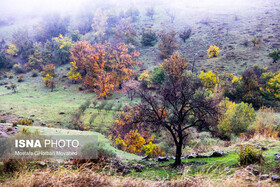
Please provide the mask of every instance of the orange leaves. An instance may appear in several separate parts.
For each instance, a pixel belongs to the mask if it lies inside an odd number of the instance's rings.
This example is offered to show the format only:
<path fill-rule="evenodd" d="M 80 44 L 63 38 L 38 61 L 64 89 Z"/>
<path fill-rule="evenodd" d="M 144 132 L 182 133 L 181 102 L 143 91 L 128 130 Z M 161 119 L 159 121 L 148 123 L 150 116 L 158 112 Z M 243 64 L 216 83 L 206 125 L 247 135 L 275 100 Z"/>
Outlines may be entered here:
<path fill-rule="evenodd" d="M 185 71 L 187 69 L 188 65 L 187 59 L 180 56 L 179 52 L 174 52 L 168 59 L 164 60 L 163 64 L 161 65 L 163 70 L 169 75 L 169 77 L 175 80 L 180 80 L 182 75 Z"/>
<path fill-rule="evenodd" d="M 113 90 L 115 85 L 114 85 L 112 80 L 112 76 L 111 74 L 104 71 L 101 71 L 97 76 L 96 80 L 94 84 L 96 88 L 95 87 L 94 91 L 99 94 L 99 97 L 105 97 Z"/>
<path fill-rule="evenodd" d="M 101 44 L 96 44 L 92 45 L 86 41 L 81 42 L 77 42 L 71 50 L 71 60 L 75 61 L 77 62 L 77 66 L 80 70 L 84 70 L 85 74 L 84 82 L 87 88 L 93 88 L 98 93 L 100 97 L 105 97 L 111 93 L 116 85 L 121 85 L 123 81 L 129 80 L 131 76 L 136 73 L 131 69 L 136 65 L 142 64 L 133 59 L 139 57 L 140 53 L 136 52 L 129 52 L 128 46 L 123 43 L 118 44 L 114 46 L 109 43 Z"/>

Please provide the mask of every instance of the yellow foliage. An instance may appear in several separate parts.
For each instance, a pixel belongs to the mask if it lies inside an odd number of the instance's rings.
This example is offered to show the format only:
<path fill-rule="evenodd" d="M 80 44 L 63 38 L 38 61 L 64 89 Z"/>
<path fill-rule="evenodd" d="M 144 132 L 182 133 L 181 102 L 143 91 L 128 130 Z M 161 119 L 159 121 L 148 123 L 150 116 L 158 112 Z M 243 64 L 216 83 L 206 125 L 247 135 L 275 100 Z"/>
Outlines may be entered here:
<path fill-rule="evenodd" d="M 218 47 L 215 45 L 210 45 L 209 49 L 207 51 L 208 56 L 209 54 L 209 58 L 217 57 L 218 56 L 220 52 L 219 51 L 219 47 Z"/>
<path fill-rule="evenodd" d="M 71 62 L 72 67 L 71 68 L 67 75 L 68 78 L 75 81 L 80 79 L 82 78 L 79 72 L 78 73 L 78 68 L 75 61 L 73 62 Z"/>
<path fill-rule="evenodd" d="M 144 71 L 139 77 L 138 80 L 140 81 L 148 87 L 151 87 L 151 84 L 152 80 L 150 76 L 148 71 Z"/>
<path fill-rule="evenodd" d="M 240 83 L 240 82 L 242 79 L 242 77 L 239 77 L 233 76 L 232 80 L 232 84 L 236 83 Z"/>
<path fill-rule="evenodd" d="M 144 138 L 139 134 L 137 130 L 131 130 L 125 137 L 124 141 L 126 146 L 126 151 L 127 151 L 131 153 L 141 153 L 143 146 L 146 142 Z"/>
<path fill-rule="evenodd" d="M 17 52 L 20 50 L 18 50 L 16 45 L 14 44 L 9 45 L 9 48 L 6 50 L 7 54 L 14 56 L 17 56 Z"/>
<path fill-rule="evenodd" d="M 151 142 L 148 144 L 143 146 L 145 151 L 145 155 L 148 155 L 152 157 L 164 156 L 165 153 L 159 149 L 159 147 Z"/>
<path fill-rule="evenodd" d="M 71 39 L 67 37 L 63 37 L 60 33 L 59 37 L 55 37 L 54 39 L 57 44 L 58 44 L 60 49 L 66 48 L 70 49 L 74 44 L 72 40 L 73 39 Z"/>
<path fill-rule="evenodd" d="M 267 90 L 269 93 L 273 93 L 276 98 L 280 98 L 280 72 L 278 72 L 274 77 L 270 78 L 270 79 L 267 83 Z"/>
<path fill-rule="evenodd" d="M 205 87 L 211 90 L 213 90 L 213 89 L 217 84 L 219 82 L 219 78 L 217 74 L 215 74 L 211 71 L 207 72 L 209 73 L 204 73 L 204 71 L 201 71 L 199 77 L 202 80 Z"/>

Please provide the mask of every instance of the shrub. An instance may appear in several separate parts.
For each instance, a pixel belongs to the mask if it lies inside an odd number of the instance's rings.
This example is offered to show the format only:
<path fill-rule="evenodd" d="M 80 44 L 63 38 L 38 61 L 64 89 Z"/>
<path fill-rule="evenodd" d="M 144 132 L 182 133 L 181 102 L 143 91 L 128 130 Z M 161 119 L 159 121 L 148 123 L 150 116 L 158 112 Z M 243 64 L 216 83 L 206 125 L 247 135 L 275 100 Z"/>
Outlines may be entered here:
<path fill-rule="evenodd" d="M 19 120 L 18 123 L 19 125 L 32 126 L 32 122 L 33 124 L 32 120 L 30 120 L 26 118 L 23 118 Z"/>
<path fill-rule="evenodd" d="M 276 63 L 279 59 L 280 61 L 280 50 L 274 50 L 269 53 L 269 58 L 270 56 L 273 60 L 273 63 Z"/>
<path fill-rule="evenodd" d="M 95 108 L 97 108 L 99 112 L 103 109 L 104 109 L 105 105 L 106 107 L 107 101 L 103 101 Z"/>
<path fill-rule="evenodd" d="M 270 108 L 268 108 L 262 107 L 257 113 L 255 122 L 252 124 L 250 128 L 253 132 L 254 133 L 253 136 L 257 136 L 260 137 L 278 139 L 279 129 L 280 131 L 280 122 L 274 110 Z"/>
<path fill-rule="evenodd" d="M 49 64 L 45 66 L 44 67 L 43 71 L 41 75 L 43 79 L 44 83 L 46 87 L 51 88 L 51 91 L 53 91 L 54 86 L 55 88 L 55 83 L 54 78 L 58 75 L 55 72 L 55 68 L 54 64 Z"/>
<path fill-rule="evenodd" d="M 41 43 L 36 43 L 33 45 L 34 51 L 31 55 L 28 56 L 28 61 L 25 65 L 25 67 L 29 70 L 31 70 L 36 69 L 41 71 L 44 65 L 45 64 L 50 61 L 47 58 L 47 54 L 45 52 L 47 51 L 43 51 L 43 49 L 41 45 Z"/>
<path fill-rule="evenodd" d="M 78 121 L 74 121 L 72 124 L 75 130 L 86 131 L 90 130 L 90 127 L 82 122 Z"/>
<path fill-rule="evenodd" d="M 212 71 L 207 72 L 209 73 L 203 73 L 205 72 L 201 71 L 199 77 L 202 81 L 204 86 L 209 89 L 212 90 L 213 90 L 215 86 L 216 86 L 219 81 L 218 75 L 214 73 L 212 73 Z"/>
<path fill-rule="evenodd" d="M 191 134 L 190 137 L 187 138 L 187 143 L 189 147 L 192 151 L 201 152 L 207 152 L 213 150 L 213 147 L 218 146 L 222 146 L 222 142 L 220 139 L 214 138 L 212 136 L 209 132 L 205 132 L 197 133 L 198 132 L 194 129 L 190 129 Z"/>
<path fill-rule="evenodd" d="M 228 100 L 229 99 L 226 99 L 220 103 L 221 110 L 222 116 L 220 116 L 218 124 L 218 128 L 221 135 L 221 136 L 229 138 L 233 135 L 240 135 L 240 133 L 242 133 L 247 132 L 247 131 L 249 127 L 254 121 L 255 117 L 255 113 L 253 108 L 251 104 L 250 105 L 246 103 L 241 102 L 240 104 L 237 104 Z"/>
<path fill-rule="evenodd" d="M 76 30 L 71 33 L 71 38 L 73 42 L 77 42 L 78 41 L 81 39 L 81 36 L 78 30 Z"/>
<path fill-rule="evenodd" d="M 17 85 L 13 83 L 11 83 L 10 88 L 14 91 L 12 92 L 16 93 Z"/>
<path fill-rule="evenodd" d="M 0 119 L 0 123 L 6 123 L 6 119 Z"/>
<path fill-rule="evenodd" d="M 10 46 L 9 44 L 9 47 L 6 52 L 8 52 L 6 53 L 12 56 L 17 56 L 19 51 L 16 45 L 15 44 L 11 44 Z"/>
<path fill-rule="evenodd" d="M 30 129 L 25 127 L 23 127 L 20 132 L 22 134 L 26 135 L 30 135 L 31 133 Z"/>
<path fill-rule="evenodd" d="M 7 72 L 6 75 L 8 78 L 8 79 L 12 79 L 14 77 L 14 73 L 10 72 Z"/>
<path fill-rule="evenodd" d="M 21 166 L 21 162 L 17 160 L 13 159 L 6 159 L 8 160 L 4 160 L 3 165 L 3 171 L 6 173 L 11 173 L 15 172 L 19 170 Z"/>
<path fill-rule="evenodd" d="M 68 63 L 70 60 L 71 52 L 70 54 L 70 49 L 74 44 L 71 38 L 66 37 L 62 37 L 64 36 L 60 34 L 57 38 L 56 36 L 53 40 L 54 42 L 54 55 L 55 59 L 54 59 L 57 63 L 62 64 Z"/>
<path fill-rule="evenodd" d="M 111 110 L 112 110 L 112 109 L 114 105 L 114 103 L 112 102 L 108 102 L 104 107 L 105 111 L 107 111 L 107 112 Z"/>
<path fill-rule="evenodd" d="M 159 35 L 160 39 L 160 41 L 158 45 L 159 50 L 159 54 L 162 59 L 166 59 L 167 58 L 179 47 L 176 42 L 176 33 L 175 31 L 171 31 L 167 33 L 164 33 L 164 32 Z"/>
<path fill-rule="evenodd" d="M 252 42 L 254 47 L 261 44 L 261 39 L 259 38 L 252 38 L 251 41 Z"/>
<path fill-rule="evenodd" d="M 190 37 L 191 33 L 191 29 L 187 29 L 189 30 L 185 30 L 178 36 L 183 40 L 184 44 L 189 37 Z"/>
<path fill-rule="evenodd" d="M 14 121 L 12 124 L 13 127 L 16 127 L 18 125 L 18 121 Z"/>
<path fill-rule="evenodd" d="M 89 120 L 89 124 L 91 125 L 95 122 L 94 121 L 98 115 L 97 113 L 93 114 L 92 114 Z"/>
<path fill-rule="evenodd" d="M 7 60 L 4 50 L 0 50 L 0 69 L 4 67 L 5 67 L 5 65 L 7 62 Z"/>
<path fill-rule="evenodd" d="M 32 70 L 31 73 L 31 77 L 37 77 L 39 73 L 37 70 Z"/>
<path fill-rule="evenodd" d="M 9 127 L 6 127 L 7 132 L 8 131 L 12 131 L 12 127 L 11 126 L 7 126 Z"/>
<path fill-rule="evenodd" d="M 151 83 L 151 78 L 148 71 L 144 71 L 138 78 L 138 79 L 141 83 L 141 86 L 146 87 L 144 88 L 150 87 Z"/>
<path fill-rule="evenodd" d="M 86 100 L 79 108 L 80 111 L 83 112 L 88 108 L 90 104 L 90 100 Z"/>
<path fill-rule="evenodd" d="M 155 45 L 157 41 L 157 37 L 155 32 L 151 31 L 147 31 L 143 33 L 142 36 L 141 44 L 144 46 L 153 46 Z"/>
<path fill-rule="evenodd" d="M 23 78 L 24 80 L 24 75 L 22 74 L 18 76 L 17 77 L 17 82 L 23 82 L 24 81 Z"/>
<path fill-rule="evenodd" d="M 76 82 L 78 80 L 82 79 L 81 75 L 78 71 L 77 63 L 74 61 L 75 62 L 71 62 L 71 68 L 67 75 L 67 77 L 71 80 L 73 81 L 71 82 Z"/>
<path fill-rule="evenodd" d="M 24 73 L 25 71 L 24 72 L 24 68 L 21 64 L 17 63 L 19 64 L 14 64 L 13 67 L 13 71 L 17 74 Z"/>
<path fill-rule="evenodd" d="M 260 163 L 264 161 L 264 158 L 261 151 L 257 151 L 257 150 L 252 147 L 254 146 L 248 145 L 244 146 L 246 147 L 241 146 L 241 149 L 239 155 L 239 159 L 240 165 L 247 165 L 256 163 Z"/>
<path fill-rule="evenodd" d="M 164 72 L 162 69 L 163 68 L 157 67 L 156 66 L 153 70 L 152 79 L 153 83 L 159 84 L 163 82 L 165 77 Z"/>
<path fill-rule="evenodd" d="M 209 50 L 208 48 L 207 53 L 209 57 L 210 58 L 217 57 L 218 56 L 220 52 L 219 51 L 219 47 L 218 47 L 215 45 L 210 45 Z"/>
<path fill-rule="evenodd" d="M 156 145 L 151 142 L 148 144 L 143 146 L 143 147 L 145 151 L 145 155 L 150 155 L 148 156 L 153 157 L 164 156 L 165 152 L 164 154 L 164 151 L 160 150 L 160 148 Z"/>
<path fill-rule="evenodd" d="M 34 42 L 30 39 L 29 34 L 27 29 L 20 29 L 13 33 L 12 37 L 12 41 L 15 46 L 16 46 L 18 50 L 18 54 L 20 54 L 21 59 L 25 61 L 26 62 L 28 61 L 28 57 L 34 53 L 33 43 Z"/>

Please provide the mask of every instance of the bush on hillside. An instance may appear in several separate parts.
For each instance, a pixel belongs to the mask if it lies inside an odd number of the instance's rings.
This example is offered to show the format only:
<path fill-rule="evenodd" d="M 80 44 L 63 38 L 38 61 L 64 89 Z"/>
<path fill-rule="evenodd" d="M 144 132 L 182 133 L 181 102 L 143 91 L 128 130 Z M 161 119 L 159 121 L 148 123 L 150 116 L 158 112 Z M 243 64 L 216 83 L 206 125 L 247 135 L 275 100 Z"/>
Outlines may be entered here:
<path fill-rule="evenodd" d="M 142 38 L 141 42 L 143 46 L 153 46 L 155 45 L 157 41 L 157 37 L 155 32 L 151 31 L 147 31 L 142 34 Z"/>
<path fill-rule="evenodd" d="M 171 31 L 167 33 L 164 32 L 159 35 L 160 41 L 158 45 L 159 51 L 159 55 L 162 59 L 166 59 L 167 58 L 171 55 L 172 55 L 174 51 L 178 49 L 179 47 L 176 42 L 176 33 L 175 31 Z"/>
<path fill-rule="evenodd" d="M 218 126 L 219 131 L 220 135 L 224 138 L 230 139 L 232 135 L 240 136 L 240 133 L 246 133 L 249 127 L 254 121 L 255 117 L 255 113 L 254 109 L 251 104 L 244 103 L 242 102 L 239 104 L 232 102 L 227 99 L 226 99 L 220 103 L 221 110 L 221 114 L 222 114 L 219 119 Z"/>
<path fill-rule="evenodd" d="M 32 120 L 30 120 L 26 118 L 23 118 L 19 120 L 18 123 L 19 125 L 32 126 L 32 122 L 33 124 Z"/>
<path fill-rule="evenodd" d="M 238 162 L 239 160 L 241 166 L 242 165 L 248 165 L 256 163 L 260 163 L 264 161 L 264 156 L 263 158 L 262 152 L 255 149 L 254 148 L 254 147 L 250 145 L 246 145 L 245 147 L 243 146 L 241 146 L 241 150 L 240 150 Z"/>
<path fill-rule="evenodd" d="M 165 77 L 163 69 L 160 67 L 156 67 L 153 69 L 153 73 L 151 79 L 152 77 L 152 82 L 156 84 L 159 84 L 163 82 Z"/>

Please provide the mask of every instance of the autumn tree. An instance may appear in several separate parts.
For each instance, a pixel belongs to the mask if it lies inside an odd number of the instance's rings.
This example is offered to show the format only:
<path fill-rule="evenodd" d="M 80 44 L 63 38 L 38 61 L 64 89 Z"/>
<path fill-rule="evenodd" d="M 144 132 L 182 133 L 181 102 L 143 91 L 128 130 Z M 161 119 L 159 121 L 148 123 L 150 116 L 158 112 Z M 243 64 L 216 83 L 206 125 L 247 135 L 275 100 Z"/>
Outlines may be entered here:
<path fill-rule="evenodd" d="M 179 47 L 176 42 L 176 33 L 175 31 L 171 31 L 167 33 L 163 32 L 160 34 L 159 35 L 160 41 L 158 45 L 159 50 L 159 54 L 162 59 L 166 59 L 167 58 Z"/>
<path fill-rule="evenodd" d="M 172 137 L 176 148 L 176 158 L 173 166 L 180 166 L 181 162 L 182 150 L 184 141 L 188 135 L 187 130 L 192 127 L 198 127 L 199 129 L 212 130 L 213 123 L 216 119 L 219 113 L 218 107 L 219 99 L 217 98 L 209 98 L 202 84 L 192 75 L 183 74 L 185 75 L 180 75 L 181 79 L 177 80 L 167 78 L 161 86 L 161 88 L 155 91 L 148 90 L 144 88 L 140 90 L 135 90 L 136 95 L 142 100 L 137 106 L 137 111 L 139 111 L 139 115 L 134 118 L 135 122 L 140 122 L 149 125 L 154 129 L 168 131 Z"/>
<path fill-rule="evenodd" d="M 113 91 L 115 85 L 113 80 L 111 79 L 113 78 L 111 74 L 103 70 L 99 73 L 97 75 L 97 79 L 96 77 L 94 85 L 95 87 L 94 91 L 97 93 L 98 93 L 99 97 L 104 97 L 102 98 L 106 99 L 106 96 Z"/>
<path fill-rule="evenodd" d="M 54 78 L 58 76 L 57 75 L 55 72 L 55 68 L 54 64 L 49 64 L 45 66 L 44 65 L 43 71 L 41 75 L 43 79 L 44 83 L 46 87 L 51 88 L 51 92 L 52 92 L 55 86 L 55 83 Z"/>
<path fill-rule="evenodd" d="M 207 53 L 209 57 L 209 58 L 213 58 L 218 56 L 220 52 L 219 49 L 220 48 L 215 45 L 210 45 L 209 50 L 208 48 Z"/>
<path fill-rule="evenodd" d="M 18 51 L 20 50 L 18 50 L 16 45 L 15 44 L 11 44 L 10 46 L 9 44 L 8 50 L 7 48 L 6 53 L 12 56 L 17 56 L 18 55 Z"/>
<path fill-rule="evenodd" d="M 109 43 L 101 44 L 97 44 L 91 45 L 89 42 L 86 41 L 82 42 L 77 42 L 71 50 L 71 59 L 76 62 L 79 69 L 83 71 L 84 82 L 87 88 L 94 88 L 100 96 L 104 97 L 110 93 L 113 89 L 115 85 L 118 85 L 121 90 L 123 81 L 129 80 L 131 76 L 135 74 L 132 67 L 141 64 L 133 59 L 137 58 L 140 55 L 137 51 L 130 52 L 127 45 L 123 43 L 113 45 Z M 106 83 L 107 85 L 103 85 Z"/>
<path fill-rule="evenodd" d="M 131 76 L 135 74 L 135 72 L 132 67 L 142 64 L 140 62 L 133 60 L 140 56 L 140 53 L 136 51 L 129 52 L 128 46 L 124 43 L 120 43 L 115 46 L 116 47 L 110 46 L 107 50 L 107 62 L 106 64 L 111 71 L 115 81 L 115 84 L 119 86 L 119 89 L 122 89 L 122 85 L 123 81 L 127 81 L 129 80 Z"/>
<path fill-rule="evenodd" d="M 179 52 L 174 52 L 169 58 L 164 60 L 163 64 L 161 66 L 162 68 L 169 77 L 171 79 L 175 81 L 178 80 L 180 80 L 183 74 L 187 69 L 188 65 L 187 59 L 183 57 L 181 57 Z"/>
<path fill-rule="evenodd" d="M 114 139 L 116 144 L 119 149 L 133 153 L 137 154 L 141 153 L 141 152 L 145 145 L 146 145 L 153 141 L 153 136 L 152 138 L 151 133 L 145 125 L 145 124 L 138 123 L 134 123 L 134 117 L 138 116 L 139 115 L 139 111 L 137 110 L 136 106 L 125 106 L 123 110 L 118 115 L 117 119 L 114 124 L 110 127 L 110 136 Z"/>
<path fill-rule="evenodd" d="M 209 90 L 213 90 L 216 85 L 218 84 L 219 80 L 218 74 L 216 74 L 211 71 L 205 73 L 204 71 L 201 71 L 199 77 L 202 81 L 205 87 L 209 89 Z"/>

